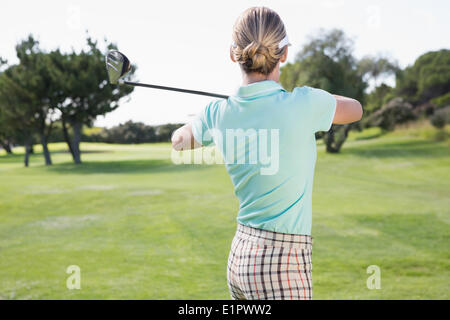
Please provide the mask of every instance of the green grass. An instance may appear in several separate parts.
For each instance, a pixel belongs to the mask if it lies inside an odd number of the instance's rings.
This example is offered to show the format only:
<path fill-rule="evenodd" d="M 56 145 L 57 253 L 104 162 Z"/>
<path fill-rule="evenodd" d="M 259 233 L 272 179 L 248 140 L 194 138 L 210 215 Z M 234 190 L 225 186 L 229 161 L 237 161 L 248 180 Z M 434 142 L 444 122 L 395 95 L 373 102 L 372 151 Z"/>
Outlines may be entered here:
<path fill-rule="evenodd" d="M 12 156 L 0 155 L 0 299 L 229 299 L 226 281 L 227 256 L 235 228 L 235 218 L 238 207 L 230 181 L 222 165 L 173 165 L 170 160 L 170 146 L 166 144 L 124 145 L 82 144 L 84 164 L 77 166 L 72 164 L 64 144 L 51 144 L 54 166 L 45 167 L 38 145 L 29 168 L 23 168 L 21 149 L 17 148 Z M 447 141 L 437 142 L 406 130 L 401 133 L 383 134 L 375 132 L 352 133 L 341 154 L 326 154 L 319 143 L 313 203 L 314 269 L 314 299 L 449 299 L 450 285 L 450 149 Z M 65 269 L 70 265 L 78 265 L 81 269 L 81 290 L 67 290 Z M 368 265 L 378 265 L 381 269 L 381 290 L 369 290 L 366 286 Z"/>

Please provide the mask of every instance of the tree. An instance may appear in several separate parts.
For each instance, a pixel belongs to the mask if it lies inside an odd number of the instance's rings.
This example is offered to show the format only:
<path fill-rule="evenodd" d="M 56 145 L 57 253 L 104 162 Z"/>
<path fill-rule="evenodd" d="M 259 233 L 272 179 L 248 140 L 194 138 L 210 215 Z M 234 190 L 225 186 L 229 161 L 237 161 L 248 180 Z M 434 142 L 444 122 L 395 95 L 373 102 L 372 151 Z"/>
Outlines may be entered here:
<path fill-rule="evenodd" d="M 359 69 L 357 61 L 353 55 L 353 41 L 344 35 L 343 31 L 334 29 L 328 32 L 322 31 L 310 40 L 297 55 L 294 63 L 289 63 L 281 69 L 280 81 L 287 90 L 291 90 L 298 86 L 306 85 L 323 89 L 335 94 L 351 97 L 361 101 L 364 97 L 364 91 L 367 86 Z M 338 152 L 343 144 L 352 126 L 353 125 L 333 125 L 329 132 L 323 134 L 327 152 Z"/>
<path fill-rule="evenodd" d="M 17 56 L 19 60 L 19 64 L 14 73 L 12 78 L 23 90 L 28 92 L 30 99 L 27 105 L 21 106 L 24 108 L 31 108 L 32 112 L 34 128 L 29 129 L 38 133 L 43 150 L 46 165 L 52 165 L 50 153 L 48 147 L 48 138 L 51 132 L 53 123 L 55 121 L 54 114 L 55 110 L 54 106 L 57 102 L 54 101 L 54 93 L 59 85 L 59 82 L 52 81 L 51 73 L 53 72 L 51 62 L 47 54 L 39 48 L 39 43 L 30 35 L 27 39 L 19 43 L 16 47 Z"/>
<path fill-rule="evenodd" d="M 9 126 L 7 118 L 5 115 L 5 110 L 2 110 L 6 107 L 0 104 L 0 145 L 8 154 L 12 154 L 12 146 L 14 139 L 14 131 L 10 125 Z"/>
<path fill-rule="evenodd" d="M 400 69 L 397 62 L 388 57 L 378 54 L 374 56 L 366 56 L 361 59 L 358 63 L 358 67 L 359 73 L 363 75 L 364 80 L 367 82 L 372 81 L 374 86 L 374 87 L 378 87 L 384 83 L 378 83 L 382 80 L 388 77 L 397 75 L 400 71 Z"/>
<path fill-rule="evenodd" d="M 7 130 L 14 133 L 20 137 L 24 144 L 26 150 L 24 160 L 25 167 L 28 167 L 29 163 L 29 157 L 32 150 L 33 134 L 38 126 L 39 122 L 39 118 L 36 112 L 35 96 L 30 92 L 22 87 L 19 80 L 21 75 L 23 75 L 23 66 L 18 65 L 14 65 L 5 70 L 0 76 L 0 107 L 2 111 L 2 123 L 7 125 Z"/>
<path fill-rule="evenodd" d="M 450 92 L 447 93 L 443 95 L 432 99 L 431 102 L 434 105 L 438 108 L 442 108 L 448 106 L 450 106 Z"/>
<path fill-rule="evenodd" d="M 8 154 L 12 154 L 12 137 L 14 133 L 10 125 L 9 127 L 7 119 L 5 116 L 5 111 L 2 109 L 5 107 L 0 104 L 0 145 Z M 0 57 L 0 68 L 3 69 L 2 67 L 8 62 Z"/>
<path fill-rule="evenodd" d="M 63 54 L 58 49 L 48 53 L 41 50 L 38 42 L 30 35 L 27 39 L 19 43 L 16 47 L 19 64 L 8 68 L 2 73 L 0 106 L 2 106 L 0 136 L 6 134 L 6 130 L 12 128 L 22 136 L 27 149 L 26 156 L 26 166 L 32 149 L 32 140 L 34 132 L 38 134 L 42 145 L 46 164 L 52 164 L 48 146 L 48 142 L 58 110 L 61 116 L 62 129 L 75 163 L 81 163 L 81 157 L 79 147 L 83 125 L 91 125 L 97 116 L 111 111 L 118 107 L 118 101 L 133 91 L 133 87 L 123 86 L 111 86 L 108 82 L 104 59 L 104 55 L 97 46 L 97 42 L 87 37 L 87 49 L 78 53 L 74 51 L 68 54 Z M 69 135 L 69 125 L 73 133 L 73 139 Z M 116 47 L 112 44 L 108 44 L 108 50 Z M 4 60 L 0 59 L 0 67 L 4 65 Z"/>
<path fill-rule="evenodd" d="M 368 124 L 367 120 L 371 114 L 378 110 L 390 100 L 395 97 L 394 88 L 388 85 L 383 82 L 386 78 L 396 76 L 401 70 L 397 62 L 386 56 L 379 54 L 372 56 L 368 55 L 358 61 L 358 67 L 359 73 L 363 76 L 363 80 L 373 88 L 370 92 L 365 95 L 365 105 L 364 103 L 365 118 L 362 122 L 362 127 Z"/>
<path fill-rule="evenodd" d="M 364 127 L 368 125 L 367 121 L 370 115 L 382 108 L 382 106 L 386 104 L 389 100 L 395 98 L 394 88 L 383 83 L 370 92 L 371 93 L 366 94 L 365 101 L 365 118 L 363 121 Z"/>
<path fill-rule="evenodd" d="M 412 66 L 407 67 L 404 72 L 397 74 L 397 93 L 415 105 L 425 103 L 434 98 L 447 95 L 450 91 L 450 50 L 446 49 L 443 49 L 438 51 L 427 52 L 419 57 Z"/>
<path fill-rule="evenodd" d="M 97 47 L 97 42 L 88 37 L 87 40 L 87 50 L 83 50 L 79 53 L 74 52 L 64 55 L 57 51 L 53 52 L 52 58 L 54 66 L 57 70 L 54 73 L 54 81 L 59 81 L 64 84 L 64 88 L 61 92 L 66 99 L 58 104 L 57 107 L 61 114 L 64 135 L 72 155 L 75 163 L 81 163 L 80 144 L 83 125 L 91 126 L 96 117 L 107 113 L 116 109 L 119 105 L 118 103 L 121 98 L 128 95 L 133 91 L 133 87 L 127 86 L 114 86 L 109 84 L 104 59 L 104 53 Z M 68 129 L 69 124 L 74 134 L 70 140 Z M 115 49 L 115 45 L 109 44 L 108 49 Z"/>

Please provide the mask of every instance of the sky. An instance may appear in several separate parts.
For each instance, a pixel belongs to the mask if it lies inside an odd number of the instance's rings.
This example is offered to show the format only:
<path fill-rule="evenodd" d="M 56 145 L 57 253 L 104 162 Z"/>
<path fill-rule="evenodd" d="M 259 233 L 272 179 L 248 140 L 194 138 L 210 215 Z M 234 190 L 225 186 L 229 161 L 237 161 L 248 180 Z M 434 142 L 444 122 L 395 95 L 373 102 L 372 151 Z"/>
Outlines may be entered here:
<path fill-rule="evenodd" d="M 311 35 L 322 29 L 340 28 L 355 41 L 355 57 L 381 53 L 396 59 L 402 68 L 412 64 L 418 56 L 428 51 L 450 47 L 450 0 L 411 1 L 403 0 L 376 1 L 352 0 L 283 0 L 259 1 L 237 0 L 217 1 L 213 0 L 167 1 L 138 0 L 116 1 L 111 0 L 65 1 L 42 0 L 38 1 L 2 0 L 2 12 L 0 22 L 0 56 L 12 63 L 17 62 L 14 46 L 31 33 L 36 36 L 45 50 L 60 48 L 65 52 L 74 48 L 78 50 L 85 46 L 86 29 L 93 38 L 100 40 L 105 38 L 117 44 L 119 48 L 137 67 L 136 79 L 147 83 L 227 94 L 233 94 L 241 83 L 240 68 L 229 59 L 232 26 L 242 11 L 253 6 L 264 6 L 274 9 L 284 21 L 291 44 L 288 61 L 292 62 L 296 53 Z M 153 125 L 178 122 L 186 122 L 212 99 L 205 97 L 137 87 L 128 99 L 122 100 L 119 108 L 103 117 L 98 118 L 95 125 L 109 127 L 131 120 Z"/>

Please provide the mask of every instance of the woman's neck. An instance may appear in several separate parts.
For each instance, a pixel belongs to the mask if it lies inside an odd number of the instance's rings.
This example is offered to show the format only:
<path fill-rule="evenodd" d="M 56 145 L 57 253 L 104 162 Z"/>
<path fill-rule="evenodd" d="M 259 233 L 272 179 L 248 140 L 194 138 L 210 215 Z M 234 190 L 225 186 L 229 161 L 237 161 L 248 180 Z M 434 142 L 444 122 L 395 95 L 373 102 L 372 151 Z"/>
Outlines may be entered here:
<path fill-rule="evenodd" d="M 275 68 L 269 75 L 265 75 L 260 73 L 248 73 L 242 72 L 242 80 L 243 78 L 242 85 L 244 86 L 248 85 L 252 83 L 263 81 L 270 80 L 277 82 L 279 82 L 279 69 Z"/>

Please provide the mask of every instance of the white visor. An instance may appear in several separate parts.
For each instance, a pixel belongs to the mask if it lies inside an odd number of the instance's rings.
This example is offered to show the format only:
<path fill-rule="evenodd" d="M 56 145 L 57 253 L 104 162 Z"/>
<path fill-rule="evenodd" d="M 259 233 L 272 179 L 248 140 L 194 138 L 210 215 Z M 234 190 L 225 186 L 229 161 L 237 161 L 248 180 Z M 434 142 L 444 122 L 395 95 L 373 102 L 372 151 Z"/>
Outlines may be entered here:
<path fill-rule="evenodd" d="M 279 49 L 284 48 L 286 45 L 289 46 L 291 45 L 289 41 L 289 39 L 287 35 L 280 41 L 280 43 L 278 45 Z"/>

